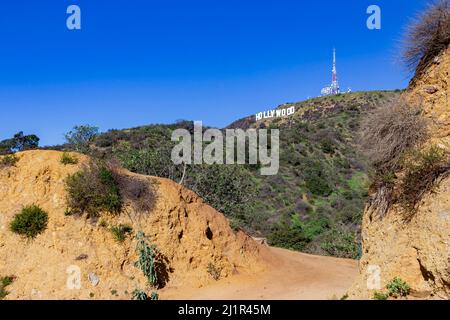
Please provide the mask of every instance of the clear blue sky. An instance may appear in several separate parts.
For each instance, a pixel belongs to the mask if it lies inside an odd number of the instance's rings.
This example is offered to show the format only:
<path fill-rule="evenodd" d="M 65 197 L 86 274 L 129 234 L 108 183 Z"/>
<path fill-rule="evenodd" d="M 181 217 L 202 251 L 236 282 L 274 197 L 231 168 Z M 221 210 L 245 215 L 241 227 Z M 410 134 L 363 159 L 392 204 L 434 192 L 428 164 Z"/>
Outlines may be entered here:
<path fill-rule="evenodd" d="M 41 136 L 41 146 L 63 142 L 63 134 L 76 124 L 91 124 L 99 126 L 102 131 L 112 128 L 123 128 L 152 123 L 169 123 L 179 119 L 200 120 L 209 125 L 222 127 L 241 117 L 271 108 L 285 102 L 299 101 L 319 94 L 321 88 L 331 81 L 331 55 L 333 46 L 337 48 L 339 80 L 343 89 L 366 90 L 404 88 L 408 81 L 408 75 L 396 59 L 398 44 L 407 21 L 425 6 L 426 0 L 324 0 L 320 1 L 210 0 L 28 0 L 0 1 L 0 139 L 8 138 L 20 130 Z M 71 4 L 79 4 L 82 14 L 82 31 L 69 31 L 66 27 L 66 8 Z M 366 8 L 371 4 L 378 4 L 382 10 L 382 28 L 379 32 L 366 29 Z"/>

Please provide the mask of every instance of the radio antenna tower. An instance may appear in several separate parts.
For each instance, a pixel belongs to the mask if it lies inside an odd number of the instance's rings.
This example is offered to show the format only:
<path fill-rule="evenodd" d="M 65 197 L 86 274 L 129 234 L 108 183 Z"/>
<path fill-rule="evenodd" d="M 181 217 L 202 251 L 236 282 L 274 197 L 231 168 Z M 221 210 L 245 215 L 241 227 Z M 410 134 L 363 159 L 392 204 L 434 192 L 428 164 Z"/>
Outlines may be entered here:
<path fill-rule="evenodd" d="M 333 50 L 333 60 L 332 79 L 332 85 L 331 83 L 332 94 L 338 94 L 340 93 L 340 89 L 337 78 L 336 59 L 336 51 L 334 47 Z"/>
<path fill-rule="evenodd" d="M 334 47 L 333 49 L 333 59 L 332 78 L 332 82 L 330 86 L 322 89 L 321 92 L 324 95 L 333 95 L 338 94 L 340 93 L 340 89 L 337 77 L 336 58 L 336 51 Z"/>

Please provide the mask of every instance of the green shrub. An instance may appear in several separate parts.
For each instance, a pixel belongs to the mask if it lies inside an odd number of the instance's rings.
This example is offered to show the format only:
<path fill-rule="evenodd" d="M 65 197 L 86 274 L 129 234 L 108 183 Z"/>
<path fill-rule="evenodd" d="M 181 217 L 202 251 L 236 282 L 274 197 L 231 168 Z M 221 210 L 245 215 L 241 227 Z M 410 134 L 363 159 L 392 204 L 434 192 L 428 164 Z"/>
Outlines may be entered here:
<path fill-rule="evenodd" d="M 286 248 L 288 249 L 302 251 L 310 243 L 328 227 L 328 222 L 326 218 L 322 217 L 314 217 L 306 221 L 302 221 L 297 215 L 293 215 L 288 219 L 284 218 L 274 229 L 268 238 L 271 245 Z"/>
<path fill-rule="evenodd" d="M 148 297 L 144 290 L 139 289 L 135 289 L 132 294 L 132 300 L 140 301 L 144 301 L 148 300 Z"/>
<path fill-rule="evenodd" d="M 116 241 L 120 242 L 124 242 L 126 238 L 126 236 L 132 232 L 133 228 L 129 225 L 125 224 L 126 225 L 121 224 L 120 225 L 111 227 L 111 232 L 116 240 Z"/>
<path fill-rule="evenodd" d="M 210 262 L 207 267 L 207 271 L 210 276 L 216 281 L 220 279 L 221 275 L 221 270 L 214 265 L 214 264 Z"/>
<path fill-rule="evenodd" d="M 320 143 L 321 151 L 327 154 L 334 154 L 336 148 L 333 143 L 334 142 L 329 139 L 325 139 Z"/>
<path fill-rule="evenodd" d="M 66 152 L 64 152 L 61 157 L 60 162 L 64 165 L 71 165 L 79 163 L 77 157 L 70 155 L 70 153 Z"/>
<path fill-rule="evenodd" d="M 32 238 L 36 237 L 40 233 L 44 232 L 47 227 L 48 219 L 48 214 L 39 207 L 35 205 L 31 205 L 23 208 L 21 213 L 16 215 L 10 225 L 10 229 L 14 232 L 21 235 L 27 236 L 28 238 Z"/>
<path fill-rule="evenodd" d="M 88 153 L 90 150 L 90 145 L 95 139 L 98 135 L 98 127 L 87 125 L 83 125 L 79 126 L 75 126 L 72 131 L 67 132 L 65 135 L 66 142 L 71 146 L 72 146 L 75 151 L 83 153 Z"/>
<path fill-rule="evenodd" d="M 8 277 L 4 277 L 0 278 L 0 285 L 4 287 L 8 286 L 8 285 L 12 284 L 13 280 L 14 282 L 14 277 L 10 276 L 6 276 Z"/>
<path fill-rule="evenodd" d="M 256 189 L 251 175 L 248 170 L 238 165 L 196 165 L 191 168 L 187 175 L 185 182 L 186 187 L 197 193 L 208 204 L 228 217 L 238 220 L 245 220 L 248 212 L 253 210 L 253 204 L 255 199 Z"/>
<path fill-rule="evenodd" d="M 108 223 L 104 220 L 102 218 L 99 223 L 99 226 L 103 228 L 104 228 L 108 227 Z"/>
<path fill-rule="evenodd" d="M 326 196 L 330 195 L 333 191 L 328 183 L 327 179 L 324 177 L 322 173 L 317 172 L 313 172 L 313 170 L 309 170 L 304 174 L 306 174 L 305 181 L 305 185 L 313 195 Z"/>
<path fill-rule="evenodd" d="M 150 300 L 156 301 L 159 300 L 159 294 L 156 292 L 152 292 L 150 298 Z"/>
<path fill-rule="evenodd" d="M 6 291 L 6 287 L 10 285 L 14 281 L 14 277 L 10 276 L 6 276 L 8 277 L 4 277 L 0 278 L 0 300 L 4 299 L 9 293 L 10 292 Z"/>
<path fill-rule="evenodd" d="M 388 283 L 386 287 L 390 296 L 406 296 L 409 294 L 410 290 L 410 286 L 404 281 L 400 278 L 399 277 L 395 277 Z"/>
<path fill-rule="evenodd" d="M 389 296 L 388 294 L 381 292 L 375 291 L 373 295 L 373 299 L 376 300 L 387 300 Z"/>
<path fill-rule="evenodd" d="M 157 255 L 156 246 L 152 245 L 149 246 L 146 242 L 145 238 L 145 234 L 140 230 L 137 235 L 137 240 L 136 251 L 138 255 L 138 260 L 135 264 L 136 267 L 142 270 L 142 271 L 147 278 L 149 283 L 154 287 L 158 285 L 158 275 L 156 271 L 156 257 Z"/>
<path fill-rule="evenodd" d="M 302 233 L 295 229 L 290 226 L 288 222 L 283 221 L 276 225 L 268 236 L 268 240 L 271 246 L 286 248 L 292 250 L 302 251 L 309 242 L 308 239 L 305 239 Z"/>
<path fill-rule="evenodd" d="M 329 255 L 347 258 L 356 259 L 359 257 L 360 253 L 358 244 L 356 240 L 356 236 L 354 233 L 336 228 L 332 228 L 326 235 L 321 245 L 321 248 L 326 251 Z"/>
<path fill-rule="evenodd" d="M 66 180 L 67 200 L 68 210 L 73 214 L 81 214 L 85 213 L 93 217 L 97 216 L 102 212 L 107 212 L 116 214 L 120 212 L 122 207 L 122 199 L 116 177 L 112 169 L 102 163 L 96 163 L 92 162 L 78 172 L 69 176 Z"/>
<path fill-rule="evenodd" d="M 27 150 L 36 149 L 38 146 L 40 138 L 33 134 L 31 135 L 25 135 L 22 131 L 15 134 L 12 138 L 0 141 L 0 154 L 8 154 Z"/>
<path fill-rule="evenodd" d="M 161 136 L 160 133 L 148 131 L 149 138 L 146 140 L 144 145 L 134 146 L 129 141 L 122 141 L 117 143 L 112 149 L 113 154 L 120 162 L 122 166 L 133 172 L 148 175 L 168 178 L 177 181 L 181 180 L 182 172 L 182 166 L 173 164 L 171 160 L 171 152 L 174 145 L 170 139 L 170 132 Z M 154 139 L 158 142 L 152 143 L 149 141 Z"/>
<path fill-rule="evenodd" d="M 19 159 L 15 154 L 9 154 L 11 155 L 6 155 L 1 158 L 0 163 L 0 168 L 3 167 L 10 167 L 15 166 Z"/>

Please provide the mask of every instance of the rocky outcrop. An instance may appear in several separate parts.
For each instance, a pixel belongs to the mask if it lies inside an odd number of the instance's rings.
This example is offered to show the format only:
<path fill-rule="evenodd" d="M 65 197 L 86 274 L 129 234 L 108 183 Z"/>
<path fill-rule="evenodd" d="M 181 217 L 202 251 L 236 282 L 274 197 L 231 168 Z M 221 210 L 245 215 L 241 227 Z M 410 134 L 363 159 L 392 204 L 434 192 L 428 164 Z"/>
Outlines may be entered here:
<path fill-rule="evenodd" d="M 351 290 L 351 297 L 356 298 L 372 298 L 374 290 L 383 288 L 391 279 L 397 276 L 401 278 L 411 286 L 411 298 L 450 298 L 450 177 L 442 177 L 435 189 L 424 196 L 416 212 L 410 220 L 406 221 L 398 208 L 392 207 L 383 218 L 375 214 L 376 208 L 368 206 L 364 214 L 362 230 L 363 244 L 363 254 L 360 264 L 360 275 Z M 410 101 L 420 102 L 425 116 L 431 120 L 430 138 L 426 145 L 435 144 L 446 150 L 450 155 L 450 51 L 450 47 L 435 58 L 428 69 L 415 76 L 405 94 L 405 98 Z"/>

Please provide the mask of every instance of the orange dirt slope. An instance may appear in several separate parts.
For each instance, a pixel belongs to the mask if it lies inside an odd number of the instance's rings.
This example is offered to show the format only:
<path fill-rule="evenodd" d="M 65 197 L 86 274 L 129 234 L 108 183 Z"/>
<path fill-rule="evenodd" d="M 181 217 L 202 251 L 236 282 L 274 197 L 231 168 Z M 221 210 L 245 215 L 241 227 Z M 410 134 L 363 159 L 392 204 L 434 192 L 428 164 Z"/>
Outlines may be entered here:
<path fill-rule="evenodd" d="M 119 216 L 105 215 L 95 223 L 82 217 L 65 216 L 66 207 L 64 181 L 67 176 L 77 171 L 87 158 L 79 154 L 80 164 L 63 166 L 60 162 L 61 152 L 36 150 L 18 153 L 19 160 L 15 167 L 0 169 L 0 276 L 15 276 L 15 281 L 6 289 L 10 292 L 6 299 L 130 299 L 132 290 L 142 289 L 148 292 L 152 291 L 141 271 L 133 265 L 137 258 L 135 252 L 136 240 L 130 236 L 122 243 L 116 242 L 109 230 L 109 226 L 127 223 L 131 225 L 135 232 L 142 230 L 163 255 L 166 262 L 166 284 L 159 291 L 160 299 L 325 299 L 338 298 L 346 292 L 357 272 L 357 262 L 349 260 L 312 256 L 281 249 L 271 248 L 258 244 L 242 232 L 233 233 L 225 216 L 204 203 L 197 195 L 170 180 L 133 174 L 124 170 L 123 174 L 146 181 L 154 190 L 157 199 L 150 212 L 138 212 L 127 203 Z M 31 241 L 9 231 L 9 223 L 22 207 L 36 203 L 49 214 L 48 229 Z M 220 281 L 215 281 L 207 271 L 210 263 L 220 270 Z M 70 284 L 77 270 L 81 279 L 74 288 Z"/>

